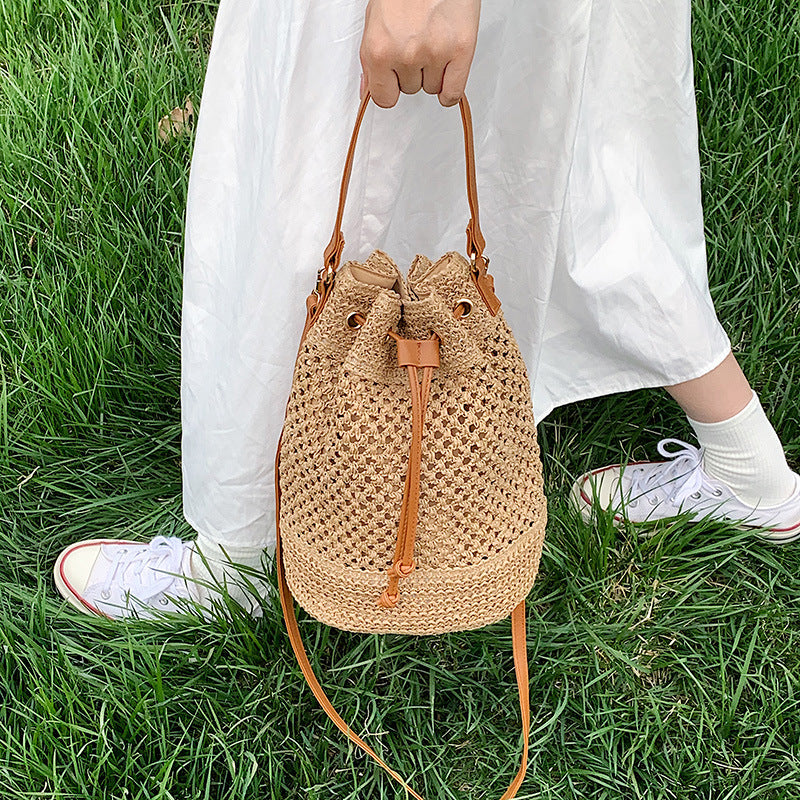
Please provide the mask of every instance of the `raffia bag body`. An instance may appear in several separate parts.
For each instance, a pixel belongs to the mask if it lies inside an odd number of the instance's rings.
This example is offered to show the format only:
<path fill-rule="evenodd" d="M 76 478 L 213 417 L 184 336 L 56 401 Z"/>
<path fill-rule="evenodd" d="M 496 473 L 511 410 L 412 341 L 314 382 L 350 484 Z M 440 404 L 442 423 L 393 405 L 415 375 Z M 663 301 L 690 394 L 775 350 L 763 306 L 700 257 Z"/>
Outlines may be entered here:
<path fill-rule="evenodd" d="M 529 720 L 524 601 L 536 577 L 545 533 L 546 505 L 529 382 L 523 358 L 502 313 L 483 254 L 484 240 L 479 227 L 471 117 L 466 99 L 461 100 L 471 217 L 467 232 L 468 259 L 451 251 L 434 262 L 418 254 L 405 278 L 388 255 L 376 249 L 364 263 L 339 263 L 344 243 L 341 222 L 359 127 L 370 96 L 361 102 L 345 164 L 336 223 L 314 291 L 308 297 L 306 319 L 276 458 L 277 556 L 281 601 L 293 649 L 315 696 L 338 727 L 419 798 L 336 713 L 314 675 L 299 635 L 292 597 L 315 619 L 346 631 L 424 635 L 479 628 L 511 615 L 514 658 L 523 724 L 523 752 L 520 769 L 502 799 L 514 797 L 526 770 Z"/>

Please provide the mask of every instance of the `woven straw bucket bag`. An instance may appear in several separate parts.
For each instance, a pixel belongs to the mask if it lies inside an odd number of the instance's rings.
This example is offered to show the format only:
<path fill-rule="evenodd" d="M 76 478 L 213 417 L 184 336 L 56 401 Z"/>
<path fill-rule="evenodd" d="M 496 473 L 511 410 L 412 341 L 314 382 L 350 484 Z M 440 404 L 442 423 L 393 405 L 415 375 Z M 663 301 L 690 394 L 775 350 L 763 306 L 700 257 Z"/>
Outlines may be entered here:
<path fill-rule="evenodd" d="M 501 800 L 515 797 L 527 767 L 529 716 L 528 669 L 524 603 L 537 574 L 545 534 L 546 502 L 528 377 L 521 353 L 502 313 L 487 266 L 478 214 L 472 122 L 466 98 L 460 102 L 465 141 L 468 199 L 471 215 L 467 231 L 467 258 L 451 251 L 433 263 L 423 255 L 415 256 L 406 279 L 387 255 L 377 249 L 362 263 L 339 263 L 344 244 L 341 223 L 358 133 L 369 99 L 368 93 L 360 104 L 344 167 L 335 226 L 315 288 L 306 300 L 307 311 L 275 463 L 278 537 L 276 556 L 281 603 L 292 647 L 313 693 L 336 725 L 419 800 L 420 796 L 353 731 L 331 705 L 313 671 L 302 642 L 294 610 L 294 598 L 316 620 L 346 631 L 422 635 L 477 629 L 511 615 L 513 654 L 521 709 L 523 749 L 519 770 Z"/>

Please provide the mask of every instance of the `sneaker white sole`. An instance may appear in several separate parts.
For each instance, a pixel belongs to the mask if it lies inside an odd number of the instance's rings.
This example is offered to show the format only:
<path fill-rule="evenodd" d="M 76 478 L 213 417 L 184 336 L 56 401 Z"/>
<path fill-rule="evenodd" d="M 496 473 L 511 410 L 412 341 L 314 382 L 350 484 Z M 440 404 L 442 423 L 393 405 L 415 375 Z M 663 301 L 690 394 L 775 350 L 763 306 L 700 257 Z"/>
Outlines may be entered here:
<path fill-rule="evenodd" d="M 778 544 L 787 544 L 800 539 L 800 521 L 793 525 L 785 528 L 769 528 L 761 526 L 754 526 L 739 522 L 729 521 L 732 526 L 739 530 L 752 532 L 764 540 Z M 585 473 L 573 484 L 569 497 L 571 504 L 579 511 L 582 518 L 587 524 L 592 524 L 593 520 L 592 497 L 585 492 L 584 487 L 591 476 L 610 467 L 606 467 Z M 627 524 L 637 528 L 649 528 L 659 522 L 668 523 L 682 518 L 679 516 L 654 518 L 644 521 L 634 521 L 628 520 Z M 626 521 L 620 513 L 615 512 L 612 519 L 613 524 L 618 528 L 622 528 Z M 646 531 L 637 533 L 641 538 L 648 538 L 654 534 Z M 689 522 L 698 521 L 704 517 L 698 517 L 694 520 L 689 518 Z M 610 465 L 617 468 L 622 465 Z M 632 464 L 641 462 L 630 462 Z"/>
<path fill-rule="evenodd" d="M 94 606 L 82 597 L 80 593 L 68 580 L 64 567 L 65 560 L 81 548 L 109 544 L 127 544 L 136 545 L 141 543 L 128 540 L 106 539 L 96 539 L 78 542 L 64 549 L 58 557 L 54 565 L 53 574 L 55 585 L 62 597 L 76 609 L 88 615 L 110 618 L 110 616 Z"/>

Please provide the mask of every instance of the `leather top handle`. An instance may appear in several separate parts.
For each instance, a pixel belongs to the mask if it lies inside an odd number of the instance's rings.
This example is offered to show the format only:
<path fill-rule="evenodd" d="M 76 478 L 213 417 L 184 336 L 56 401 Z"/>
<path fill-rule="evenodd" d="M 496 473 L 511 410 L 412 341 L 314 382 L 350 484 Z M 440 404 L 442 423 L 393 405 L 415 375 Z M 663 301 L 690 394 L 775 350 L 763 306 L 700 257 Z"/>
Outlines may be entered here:
<path fill-rule="evenodd" d="M 466 230 L 467 236 L 467 255 L 474 261 L 489 262 L 483 256 L 485 241 L 479 225 L 479 219 L 473 131 L 470 108 L 465 96 L 461 96 L 459 103 L 463 127 L 466 159 L 466 172 L 467 194 L 471 217 Z M 324 252 L 324 265 L 320 272 L 320 279 L 329 279 L 338 269 L 345 240 L 341 229 L 345 203 L 359 130 L 370 98 L 368 90 L 360 103 L 346 158 L 341 182 L 336 219 L 331 239 Z M 485 272 L 485 262 L 482 266 L 481 272 Z"/>

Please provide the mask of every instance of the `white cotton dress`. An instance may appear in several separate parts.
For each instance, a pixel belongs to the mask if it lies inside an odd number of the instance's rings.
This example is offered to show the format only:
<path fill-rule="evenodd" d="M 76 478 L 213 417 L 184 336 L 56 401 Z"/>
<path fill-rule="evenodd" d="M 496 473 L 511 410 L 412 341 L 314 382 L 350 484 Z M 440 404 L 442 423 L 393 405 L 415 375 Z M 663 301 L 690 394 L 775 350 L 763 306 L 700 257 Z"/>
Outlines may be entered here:
<path fill-rule="evenodd" d="M 718 320 L 708 291 L 691 49 L 689 0 L 570 0 L 566 2 L 492 0 L 483 4 L 477 47 L 467 87 L 474 120 L 481 222 L 495 287 L 529 370 L 537 422 L 564 403 L 623 391 L 674 384 L 704 374 L 724 360 L 731 343 Z M 198 532 L 234 550 L 275 545 L 274 459 L 305 315 L 305 305 L 333 227 L 341 169 L 359 100 L 359 49 L 366 0 L 221 0 L 200 104 L 187 198 L 182 329 L 183 500 L 186 519 Z M 435 258 L 449 250 L 465 251 L 466 202 L 462 136 L 458 108 L 442 108 L 436 98 L 421 91 L 384 110 L 371 103 L 363 124 L 344 219 L 345 259 L 363 259 L 376 247 L 388 252 L 404 272 L 417 252 Z"/>

